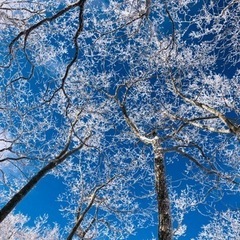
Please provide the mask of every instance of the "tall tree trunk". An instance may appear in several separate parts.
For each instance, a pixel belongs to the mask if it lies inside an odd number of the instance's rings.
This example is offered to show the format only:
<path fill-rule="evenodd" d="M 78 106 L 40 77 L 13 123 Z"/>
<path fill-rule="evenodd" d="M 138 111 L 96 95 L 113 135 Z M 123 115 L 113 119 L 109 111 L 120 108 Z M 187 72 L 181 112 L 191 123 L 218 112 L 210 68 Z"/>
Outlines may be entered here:
<path fill-rule="evenodd" d="M 43 168 L 35 175 L 29 180 L 27 184 L 14 195 L 9 201 L 0 211 L 0 224 L 7 216 L 15 207 L 33 188 L 46 174 L 56 166 L 59 164 L 56 160 L 56 162 L 52 161 Z"/>
<path fill-rule="evenodd" d="M 82 144 L 74 149 L 67 151 L 70 143 L 70 140 L 65 147 L 58 157 L 57 157 L 51 161 L 44 167 L 38 172 L 27 182 L 25 186 L 22 187 L 6 204 L 1 210 L 0 208 L 0 224 L 8 215 L 24 197 L 32 190 L 43 177 L 53 169 L 63 162 L 65 159 L 79 150 L 83 147 L 85 142 L 90 136 L 86 138 L 86 139 Z"/>
<path fill-rule="evenodd" d="M 170 203 L 167 185 L 165 172 L 164 161 L 161 147 L 160 146 L 159 140 L 156 136 L 155 139 L 156 139 L 153 144 L 155 165 L 154 169 L 155 173 L 156 189 L 158 208 L 158 219 L 159 223 L 158 228 L 158 239 L 161 240 L 171 240 L 172 238 L 172 223 L 170 209 Z"/>
<path fill-rule="evenodd" d="M 154 154 L 154 165 L 155 179 L 156 191 L 158 207 L 158 218 L 159 222 L 158 227 L 158 236 L 159 240 L 172 240 L 172 222 L 170 208 L 170 201 L 168 193 L 164 164 L 163 154 L 159 138 L 154 130 L 152 133 L 153 138 L 149 138 L 141 134 L 138 128 L 135 124 L 129 117 L 126 109 L 124 105 L 120 104 L 121 109 L 125 119 L 127 123 L 130 127 L 134 134 L 144 143 L 148 145 L 152 145 Z"/>

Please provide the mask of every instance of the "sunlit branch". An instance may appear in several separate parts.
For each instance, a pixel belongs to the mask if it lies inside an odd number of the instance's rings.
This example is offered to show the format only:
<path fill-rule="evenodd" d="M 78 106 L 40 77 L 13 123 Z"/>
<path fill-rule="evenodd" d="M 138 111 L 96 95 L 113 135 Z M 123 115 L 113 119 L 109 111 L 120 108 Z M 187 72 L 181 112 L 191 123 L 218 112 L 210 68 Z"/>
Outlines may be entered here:
<path fill-rule="evenodd" d="M 95 43 L 101 39 L 103 37 L 110 34 L 117 32 L 119 30 L 123 29 L 127 26 L 130 25 L 136 21 L 140 20 L 141 19 L 146 16 L 147 12 L 144 12 L 142 13 L 138 16 L 123 24 L 116 28 L 116 29 L 102 33 L 95 41 Z"/>
<path fill-rule="evenodd" d="M 155 185 L 157 198 L 158 208 L 158 238 L 164 240 L 172 240 L 172 222 L 170 210 L 170 202 L 167 185 L 165 169 L 164 163 L 163 154 L 159 137 L 157 135 L 153 134 L 154 135 L 152 139 L 150 139 L 142 135 L 139 130 L 135 124 L 130 118 L 127 113 L 126 109 L 124 105 L 118 102 L 124 116 L 126 122 L 138 139 L 139 138 L 143 143 L 152 145 L 154 156 L 154 163 Z"/>
<path fill-rule="evenodd" d="M 222 17 L 223 17 L 223 16 L 227 10 L 231 7 L 236 3 L 239 1 L 237 0 L 232 0 L 227 6 L 223 8 L 220 14 L 216 16 L 214 16 L 215 18 Z"/>
<path fill-rule="evenodd" d="M 83 212 L 78 218 L 75 224 L 67 238 L 67 240 L 71 240 L 72 239 L 74 235 L 81 223 L 84 219 L 85 216 L 92 206 L 93 205 L 98 192 L 99 191 L 106 186 L 116 178 L 114 177 L 113 177 L 110 179 L 105 183 L 101 185 L 96 187 L 93 192 L 91 196 L 90 200 L 87 206 L 84 210 Z"/>
<path fill-rule="evenodd" d="M 7 216 L 15 207 L 32 189 L 45 175 L 60 164 L 66 159 L 78 151 L 85 146 L 85 144 L 91 136 L 91 134 L 84 139 L 80 145 L 73 149 L 69 150 L 68 151 L 71 141 L 71 137 L 73 132 L 71 128 L 69 135 L 69 137 L 66 144 L 64 148 L 59 154 L 37 173 L 33 176 L 23 188 L 18 191 L 0 211 L 0 222 L 2 222 Z M 78 119 L 76 119 L 75 123 L 72 125 L 76 125 Z"/>
<path fill-rule="evenodd" d="M 175 115 L 177 114 L 172 114 L 168 112 L 164 112 L 164 114 L 175 120 L 179 120 L 183 122 L 185 127 L 188 123 L 189 124 L 198 128 L 200 128 L 208 131 L 220 133 L 227 134 L 231 133 L 229 129 L 221 129 L 206 125 L 207 124 L 203 124 L 199 123 L 199 121 L 210 120 L 214 119 L 218 119 L 218 117 L 216 116 L 211 116 L 201 117 L 189 119 L 182 117 Z M 183 128 L 183 125 L 182 126 Z"/>
<path fill-rule="evenodd" d="M 56 89 L 50 99 L 45 102 L 50 102 L 55 95 L 59 90 L 63 90 L 62 91 L 67 100 L 67 108 L 69 107 L 70 101 L 70 100 L 66 93 L 64 88 L 65 82 L 68 76 L 70 70 L 73 65 L 76 61 L 78 57 L 79 52 L 79 48 L 78 39 L 80 34 L 83 30 L 84 22 L 83 15 L 84 11 L 84 7 L 86 0 L 81 0 L 78 5 L 80 9 L 79 11 L 78 22 L 79 20 L 79 25 L 73 39 L 75 50 L 74 56 L 73 57 L 69 64 L 67 65 L 65 73 L 61 81 L 62 82 L 60 87 Z"/>
<path fill-rule="evenodd" d="M 167 14 L 172 26 L 172 29 L 171 40 L 166 48 L 167 49 L 171 46 L 172 46 L 171 51 L 173 48 L 174 44 L 178 44 L 176 43 L 175 32 L 176 30 L 174 21 L 172 16 L 167 6 L 167 2 L 165 0 L 165 9 L 167 13 Z M 170 58 L 171 52 L 170 50 L 169 56 Z"/>
<path fill-rule="evenodd" d="M 131 128 L 133 132 L 140 140 L 146 144 L 151 144 L 153 143 L 153 139 L 150 139 L 142 135 L 137 127 L 132 121 L 129 117 L 127 113 L 126 109 L 124 105 L 122 105 L 120 106 L 125 119 L 127 123 Z"/>
<path fill-rule="evenodd" d="M 175 92 L 177 94 L 186 102 L 191 104 L 204 110 L 212 114 L 221 120 L 228 128 L 229 129 L 218 129 L 217 131 L 223 133 L 233 133 L 237 135 L 240 133 L 240 128 L 239 126 L 235 126 L 231 121 L 220 112 L 217 110 L 211 107 L 206 104 L 201 103 L 196 100 L 191 99 L 187 97 L 182 93 L 179 91 L 177 87 L 174 79 L 172 77 L 172 81 Z M 216 131 L 217 130 L 215 128 L 204 126 L 195 122 L 191 121 L 187 121 L 190 123 L 195 126 L 207 129 L 212 131 Z"/>
<path fill-rule="evenodd" d="M 235 181 L 233 177 L 227 176 L 218 171 L 215 167 L 214 169 L 208 168 L 206 167 L 195 158 L 191 155 L 186 152 L 181 150 L 182 146 L 177 146 L 179 147 L 167 148 L 169 149 L 164 149 L 164 152 L 176 152 L 190 160 L 192 162 L 200 169 L 207 174 L 211 175 L 212 174 L 217 176 L 218 177 L 234 184 L 240 184 L 239 182 Z"/>
<path fill-rule="evenodd" d="M 25 46 L 27 39 L 31 32 L 38 28 L 44 24 L 48 22 L 50 22 L 65 14 L 65 13 L 74 8 L 78 7 L 85 3 L 86 0 L 81 0 L 76 2 L 72 4 L 71 4 L 65 8 L 61 10 L 52 16 L 51 17 L 47 17 L 35 24 L 28 28 L 28 29 L 21 32 L 12 40 L 9 46 L 9 50 L 11 54 L 13 53 L 12 50 L 13 46 L 23 35 L 24 37 L 24 46 Z"/>

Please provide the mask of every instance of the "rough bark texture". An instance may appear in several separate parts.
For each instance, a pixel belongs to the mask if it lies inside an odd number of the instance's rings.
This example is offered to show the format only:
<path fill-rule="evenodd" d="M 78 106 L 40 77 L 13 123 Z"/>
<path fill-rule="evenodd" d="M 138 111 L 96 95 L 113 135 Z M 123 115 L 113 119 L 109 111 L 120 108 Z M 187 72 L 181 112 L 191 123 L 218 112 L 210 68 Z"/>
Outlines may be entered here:
<path fill-rule="evenodd" d="M 133 121 L 129 117 L 126 109 L 124 105 L 120 105 L 122 111 L 124 116 L 127 123 L 130 127 L 135 135 L 144 143 L 153 147 L 154 157 L 154 164 L 156 191 L 158 207 L 158 218 L 159 222 L 158 227 L 158 236 L 159 240 L 172 240 L 172 222 L 170 208 L 170 201 L 167 186 L 163 155 L 161 145 L 159 138 L 155 132 L 153 132 L 153 138 L 148 138 L 141 133 Z"/>
<path fill-rule="evenodd" d="M 161 148 L 157 137 L 153 145 L 154 150 L 155 170 L 156 192 L 157 196 L 158 208 L 158 216 L 159 220 L 158 231 L 158 239 L 161 240 L 171 240 L 172 238 L 172 223 L 170 209 L 170 203 L 167 186 L 166 177 L 165 173 L 163 156 Z"/>

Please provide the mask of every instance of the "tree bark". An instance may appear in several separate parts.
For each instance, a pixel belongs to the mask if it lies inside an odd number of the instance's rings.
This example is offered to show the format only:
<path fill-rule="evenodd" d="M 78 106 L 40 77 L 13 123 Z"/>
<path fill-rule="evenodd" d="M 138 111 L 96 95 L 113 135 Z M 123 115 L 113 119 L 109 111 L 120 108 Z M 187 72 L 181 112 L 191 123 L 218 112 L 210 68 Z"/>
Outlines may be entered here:
<path fill-rule="evenodd" d="M 69 147 L 70 141 L 69 141 L 64 149 L 59 155 L 59 156 L 54 159 L 51 161 L 44 167 L 31 178 L 24 187 L 17 192 L 0 211 L 0 224 L 8 215 L 24 197 L 30 192 L 45 175 L 53 169 L 60 164 L 69 156 L 81 149 L 84 145 L 84 143 L 79 146 L 76 148 L 69 151 L 67 151 L 68 147 Z"/>
<path fill-rule="evenodd" d="M 154 154 L 154 163 L 155 181 L 156 193 L 157 197 L 158 209 L 158 222 L 159 220 L 158 229 L 158 240 L 172 240 L 172 222 L 170 208 L 170 201 L 167 186 L 164 162 L 162 150 L 159 138 L 154 131 L 153 138 L 148 138 L 141 134 L 139 130 L 135 124 L 129 117 L 126 109 L 124 105 L 120 104 L 121 109 L 125 119 L 127 123 L 130 127 L 135 135 L 144 143 L 148 145 L 152 145 Z"/>
<path fill-rule="evenodd" d="M 165 171 L 164 161 L 163 156 L 158 137 L 155 137 L 155 139 L 153 143 L 154 155 L 154 160 L 155 182 L 157 199 L 158 207 L 158 222 L 159 220 L 158 229 L 158 239 L 161 240 L 172 240 L 172 222 L 170 208 L 170 201 L 167 186 Z"/>
<path fill-rule="evenodd" d="M 42 169 L 34 176 L 33 176 L 25 186 L 11 198 L 7 204 L 0 210 L 0 224 L 15 207 L 27 194 L 27 193 L 31 191 L 31 190 L 40 180 L 44 176 L 51 170 L 60 163 L 56 162 L 53 161 L 48 164 Z"/>

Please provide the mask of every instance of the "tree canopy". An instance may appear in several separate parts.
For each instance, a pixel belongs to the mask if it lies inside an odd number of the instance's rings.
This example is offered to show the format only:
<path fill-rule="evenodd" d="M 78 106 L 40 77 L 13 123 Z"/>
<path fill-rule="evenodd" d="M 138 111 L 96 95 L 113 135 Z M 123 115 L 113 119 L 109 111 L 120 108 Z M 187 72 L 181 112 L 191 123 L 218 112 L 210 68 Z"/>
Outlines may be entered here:
<path fill-rule="evenodd" d="M 239 78 L 240 4 L 237 0 L 200 1 L 194 0 L 171 0 L 167 1 L 147 0 L 85 0 L 37 1 L 7 0 L 0 3 L 0 92 L 1 96 L 0 111 L 0 232 L 10 234 L 9 239 L 29 239 L 30 234 L 36 239 L 130 239 L 141 231 L 146 231 L 144 236 L 167 240 L 194 237 L 198 239 L 223 239 L 225 235 L 238 240 L 240 221 L 239 213 L 240 155 L 240 82 Z M 45 216 L 38 219 L 33 227 L 27 224 L 28 214 L 31 218 L 31 208 L 28 213 L 13 211 L 44 178 L 51 175 L 63 184 L 56 206 L 65 218 L 65 226 L 58 226 L 48 222 Z M 194 222 L 187 220 L 192 217 L 205 219 L 197 231 L 193 229 Z"/>

